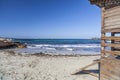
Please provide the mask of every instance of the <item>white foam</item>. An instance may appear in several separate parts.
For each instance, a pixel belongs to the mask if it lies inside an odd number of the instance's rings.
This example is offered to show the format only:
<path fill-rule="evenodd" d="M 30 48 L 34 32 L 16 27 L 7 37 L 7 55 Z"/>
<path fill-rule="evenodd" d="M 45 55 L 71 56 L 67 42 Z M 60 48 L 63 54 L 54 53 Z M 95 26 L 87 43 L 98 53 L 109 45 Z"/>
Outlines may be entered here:
<path fill-rule="evenodd" d="M 63 45 L 65 44 L 60 45 L 56 45 L 46 44 L 36 44 L 38 45 L 32 45 L 27 47 L 30 48 L 35 48 L 48 47 L 53 48 L 57 47 L 55 48 L 59 47 L 64 48 L 68 48 L 72 47 L 75 48 L 73 47 L 80 48 L 99 48 L 101 46 L 98 44 L 67 44 Z"/>
<path fill-rule="evenodd" d="M 72 51 L 74 49 L 70 48 L 66 48 L 67 50 Z"/>
<path fill-rule="evenodd" d="M 57 50 L 54 48 L 46 48 L 44 49 L 53 50 Z"/>

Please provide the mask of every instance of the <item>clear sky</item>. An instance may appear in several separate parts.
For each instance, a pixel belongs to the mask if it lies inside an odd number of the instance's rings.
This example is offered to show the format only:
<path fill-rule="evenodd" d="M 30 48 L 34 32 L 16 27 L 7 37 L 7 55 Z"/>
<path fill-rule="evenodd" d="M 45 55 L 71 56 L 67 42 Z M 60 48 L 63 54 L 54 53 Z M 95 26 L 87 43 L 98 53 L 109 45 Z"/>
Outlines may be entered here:
<path fill-rule="evenodd" d="M 89 1 L 87 0 L 0 0 L 0 36 L 4 37 L 21 38 L 83 38 L 100 37 L 101 21 L 101 11 L 98 7 L 94 5 L 90 5 Z"/>

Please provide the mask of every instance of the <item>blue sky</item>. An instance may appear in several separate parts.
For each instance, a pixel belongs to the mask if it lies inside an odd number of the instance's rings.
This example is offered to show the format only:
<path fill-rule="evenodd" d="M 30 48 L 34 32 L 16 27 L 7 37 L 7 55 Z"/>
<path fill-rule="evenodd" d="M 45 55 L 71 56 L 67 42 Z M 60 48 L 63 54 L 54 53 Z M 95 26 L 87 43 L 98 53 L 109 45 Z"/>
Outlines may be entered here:
<path fill-rule="evenodd" d="M 100 9 L 94 5 L 90 5 L 89 1 L 87 0 L 0 0 L 0 36 L 4 37 L 21 38 L 83 38 L 100 37 L 101 21 L 101 16 Z"/>

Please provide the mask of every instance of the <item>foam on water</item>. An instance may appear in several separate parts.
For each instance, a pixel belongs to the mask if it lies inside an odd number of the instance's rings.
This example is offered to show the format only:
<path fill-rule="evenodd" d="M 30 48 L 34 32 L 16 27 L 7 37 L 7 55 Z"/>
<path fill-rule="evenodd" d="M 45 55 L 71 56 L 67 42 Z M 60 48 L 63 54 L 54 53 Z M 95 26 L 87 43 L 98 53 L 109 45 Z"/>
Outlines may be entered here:
<path fill-rule="evenodd" d="M 100 44 L 67 44 L 63 45 L 65 44 L 59 45 L 55 45 L 51 44 L 53 45 L 49 44 L 31 44 L 33 45 L 29 45 L 26 47 L 28 48 L 23 51 L 31 53 L 29 52 L 40 52 L 49 53 L 53 53 L 64 54 L 62 53 L 67 54 L 96 54 L 94 53 L 99 54 L 100 50 Z"/>
<path fill-rule="evenodd" d="M 100 41 L 98 40 L 82 39 L 36 39 L 38 40 L 34 39 L 30 40 L 29 39 L 25 40 L 22 39 L 21 41 L 27 43 L 27 48 L 25 49 L 19 49 L 19 51 L 24 52 L 33 53 L 37 53 L 41 52 L 46 53 L 50 53 L 54 54 L 52 53 L 59 54 L 99 54 L 100 52 Z"/>
<path fill-rule="evenodd" d="M 61 47 L 65 48 L 70 47 L 79 47 L 77 48 L 81 47 L 88 48 L 93 48 L 100 47 L 100 45 L 98 44 L 74 44 L 70 45 L 72 44 L 61 45 L 57 45 L 45 44 L 34 44 L 26 46 L 29 48 L 33 48 L 37 47 L 35 48 L 48 47 Z"/>

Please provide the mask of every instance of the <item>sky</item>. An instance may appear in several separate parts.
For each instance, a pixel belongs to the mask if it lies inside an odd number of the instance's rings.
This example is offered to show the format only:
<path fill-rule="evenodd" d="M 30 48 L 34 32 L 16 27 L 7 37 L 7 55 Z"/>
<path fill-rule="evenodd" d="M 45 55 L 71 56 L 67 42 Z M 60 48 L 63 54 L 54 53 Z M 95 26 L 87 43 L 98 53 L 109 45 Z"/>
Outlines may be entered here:
<path fill-rule="evenodd" d="M 0 36 L 2 37 L 21 38 L 76 38 L 80 39 L 83 38 L 100 37 L 101 23 L 101 11 L 97 6 L 93 5 L 92 6 L 88 0 L 0 0 Z"/>

